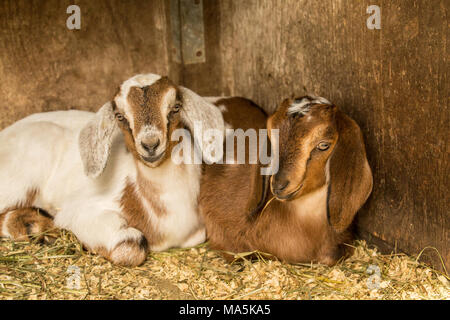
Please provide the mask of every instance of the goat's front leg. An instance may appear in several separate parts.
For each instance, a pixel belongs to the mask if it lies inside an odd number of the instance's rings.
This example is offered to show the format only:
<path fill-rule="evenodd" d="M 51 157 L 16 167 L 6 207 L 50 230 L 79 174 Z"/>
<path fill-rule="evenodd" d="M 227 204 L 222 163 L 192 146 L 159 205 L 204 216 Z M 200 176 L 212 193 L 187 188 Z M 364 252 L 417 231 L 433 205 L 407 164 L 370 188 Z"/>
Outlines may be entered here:
<path fill-rule="evenodd" d="M 148 254 L 148 246 L 147 241 L 142 232 L 134 228 L 129 227 L 125 219 L 117 211 L 99 211 L 91 208 L 87 208 L 80 211 L 83 213 L 73 213 L 66 211 L 59 212 L 55 219 L 55 225 L 73 232 L 75 235 L 87 249 L 99 254 L 114 263 L 125 266 L 136 266 L 142 264 L 145 260 Z"/>
<path fill-rule="evenodd" d="M 35 208 L 22 208 L 20 209 L 11 210 L 4 213 L 0 214 L 0 237 L 6 237 L 18 241 L 29 241 L 31 237 L 37 237 L 38 241 L 49 242 L 53 242 L 55 238 L 43 233 L 53 228 L 54 228 L 52 217 L 42 210 Z"/>

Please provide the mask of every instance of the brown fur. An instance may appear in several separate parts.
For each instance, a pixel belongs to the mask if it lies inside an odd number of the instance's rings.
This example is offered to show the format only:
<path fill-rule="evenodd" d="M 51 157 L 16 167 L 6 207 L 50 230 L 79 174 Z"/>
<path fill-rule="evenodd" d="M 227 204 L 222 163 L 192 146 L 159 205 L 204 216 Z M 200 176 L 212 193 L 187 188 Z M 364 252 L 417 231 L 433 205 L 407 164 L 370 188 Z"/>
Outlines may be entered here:
<path fill-rule="evenodd" d="M 3 224 L 5 220 L 6 216 L 6 213 L 2 213 L 1 215 L 0 213 L 0 237 L 4 236 L 6 236 L 2 234 L 2 230 Z"/>
<path fill-rule="evenodd" d="M 120 265 L 131 266 L 137 266 L 143 263 L 147 257 L 148 251 L 148 246 L 147 242 L 145 238 L 141 238 L 139 241 L 129 240 L 119 243 L 111 253 L 110 257 L 113 262 Z"/>
<path fill-rule="evenodd" d="M 332 106 L 314 106 L 309 113 L 310 118 L 288 118 L 286 111 L 292 100 L 285 100 L 267 122 L 269 130 L 275 128 L 279 129 L 280 165 L 279 172 L 270 180 L 285 179 L 291 182 L 267 207 L 262 214 L 260 211 L 255 219 L 249 219 L 249 214 L 255 201 L 255 197 L 259 197 L 261 190 L 249 181 L 262 180 L 258 165 L 219 165 L 207 166 L 202 180 L 200 198 L 200 207 L 205 223 L 210 244 L 215 249 L 233 252 L 245 252 L 257 250 L 271 254 L 282 260 L 290 262 L 317 262 L 331 265 L 349 251 L 344 243 L 351 240 L 351 233 L 349 227 L 354 215 L 370 193 L 372 177 L 366 159 L 362 137 L 358 126 L 349 118 Z M 256 116 L 260 111 L 256 108 L 244 109 L 237 105 L 228 107 L 228 113 L 224 113 L 225 120 L 231 123 L 233 128 L 248 127 L 258 128 L 264 125 L 264 119 Z M 327 213 L 305 212 L 296 204 L 310 198 L 315 205 L 314 195 L 326 188 L 326 173 L 325 166 L 330 156 L 330 185 L 328 207 L 330 218 L 330 224 L 327 218 Z M 324 140 L 330 141 L 330 148 L 325 151 L 315 150 L 316 144 Z M 266 201 L 273 197 L 273 193 L 269 192 Z"/>
<path fill-rule="evenodd" d="M 32 208 L 23 208 L 7 212 L 1 216 L 0 225 L 1 230 L 3 222 L 7 223 L 6 227 L 11 238 L 17 241 L 25 241 L 30 240 L 30 237 L 37 236 L 38 241 L 53 242 L 54 237 L 42 234 L 44 232 L 53 228 L 53 221 L 49 216 L 38 209 Z"/>
<path fill-rule="evenodd" d="M 12 239 L 20 241 L 29 240 L 31 236 L 34 236 L 42 233 L 54 228 L 52 218 L 44 211 L 33 207 L 33 204 L 39 191 L 34 188 L 28 191 L 24 200 L 15 205 L 4 210 L 4 212 L 0 214 L 0 237 L 7 235 L 2 234 L 2 230 L 4 222 L 8 223 L 6 227 Z M 38 241 L 52 242 L 55 239 L 49 235 L 38 235 Z"/>
<path fill-rule="evenodd" d="M 235 165 L 224 164 L 204 165 L 204 175 L 208 175 L 208 177 L 204 177 L 202 181 L 217 181 L 217 179 L 231 181 L 226 178 L 237 174 L 239 179 L 243 179 L 240 192 L 232 194 L 242 201 L 246 203 L 246 208 L 249 210 L 256 207 L 263 193 L 263 182 L 258 175 L 254 175 L 248 174 L 240 175 L 241 172 L 254 172 L 259 171 L 259 165 L 255 164 L 249 164 L 249 152 L 246 151 L 245 164 Z M 233 97 L 217 100 L 214 105 L 223 106 L 227 109 L 223 113 L 224 121 L 233 128 L 239 128 L 244 130 L 253 129 L 257 130 L 265 128 L 267 114 L 258 106 L 251 101 L 247 99 L 239 97 Z M 216 186 L 220 190 L 219 184 L 214 183 L 211 187 L 211 192 Z M 237 152 L 237 145 L 235 142 L 235 161 Z M 207 186 L 202 183 L 201 188 Z M 202 192 L 200 192 L 200 198 L 202 198 Z M 258 147 L 259 145 L 259 135 L 258 137 Z"/>
<path fill-rule="evenodd" d="M 131 240 L 127 240 L 120 243 L 112 250 L 110 251 L 103 247 L 89 248 L 87 249 L 93 252 L 102 256 L 113 263 L 116 264 L 129 267 L 133 267 L 141 265 L 145 260 L 148 254 L 148 246 L 147 242 L 145 238 L 141 238 L 139 241 Z"/>
<path fill-rule="evenodd" d="M 167 115 L 158 107 L 163 105 L 162 101 L 170 89 L 177 90 L 176 86 L 165 76 L 151 85 L 143 88 L 132 87 L 127 97 L 133 119 L 133 127 L 132 129 L 122 110 L 118 110 L 117 106 L 113 100 L 112 107 L 116 115 L 117 123 L 123 134 L 127 150 L 133 154 L 135 161 L 139 161 L 145 165 L 153 167 L 170 158 L 171 150 L 177 144 L 169 139 L 173 131 L 183 126 L 178 112 L 171 112 L 174 104 L 168 106 Z M 127 182 L 119 201 L 122 207 L 122 213 L 127 222 L 127 226 L 135 228 L 144 233 L 144 237 L 137 242 L 133 240 L 125 241 L 112 250 L 101 247 L 87 249 L 98 253 L 115 263 L 132 266 L 142 264 L 148 252 L 148 244 L 157 245 L 163 241 L 163 237 L 149 219 L 141 201 L 145 200 L 152 208 L 154 213 L 159 216 L 163 216 L 167 212 L 159 200 L 158 190 L 144 179 L 137 165 L 138 171 L 136 183 Z M 36 209 L 31 208 L 38 191 L 30 190 L 27 194 L 26 199 L 16 206 L 9 208 L 4 214 L 0 214 L 0 237 L 2 225 L 8 212 L 8 230 L 14 239 L 27 239 L 30 232 L 43 231 L 52 226 L 51 218 L 46 219 L 40 215 Z M 166 155 L 151 165 L 141 159 L 135 144 L 136 136 L 142 127 L 149 124 L 160 130 L 167 142 L 164 142 Z M 120 93 L 120 86 L 116 95 Z"/>
<path fill-rule="evenodd" d="M 166 215 L 166 210 L 165 206 L 161 203 L 160 198 L 160 193 L 157 187 L 144 178 L 142 176 L 138 171 L 137 180 L 137 186 L 135 186 L 139 191 L 139 193 L 147 202 L 151 207 L 156 216 L 161 217 Z"/>
<path fill-rule="evenodd" d="M 179 113 L 173 115 L 168 118 L 168 123 L 165 127 L 162 111 L 154 106 L 162 105 L 162 101 L 166 94 L 171 89 L 176 89 L 176 87 L 167 77 L 163 77 L 151 85 L 143 88 L 137 87 L 131 87 L 128 96 L 128 103 L 130 104 L 133 115 L 134 123 L 134 128 L 130 128 L 129 123 L 126 119 L 118 122 L 119 127 L 124 134 L 126 147 L 133 154 L 136 159 L 141 159 L 136 149 L 134 134 L 138 133 L 143 125 L 150 124 L 163 132 L 166 143 L 166 150 L 164 156 L 156 163 L 161 163 L 165 160 L 170 158 L 171 152 L 176 143 L 169 139 L 173 131 L 183 126 L 179 117 Z M 149 165 L 144 160 L 144 165 Z"/>
<path fill-rule="evenodd" d="M 127 98 L 133 118 L 133 129 L 121 110 L 117 110 L 117 106 L 113 103 L 114 111 L 121 116 L 122 120 L 117 122 L 123 134 L 127 150 L 132 153 L 135 159 L 147 166 L 154 167 L 169 159 L 172 149 L 176 142 L 169 141 L 173 131 L 183 126 L 178 113 L 163 114 L 163 109 L 154 107 L 163 105 L 163 100 L 167 92 L 172 89 L 176 90 L 176 86 L 165 76 L 151 85 L 143 88 L 137 87 L 131 87 Z M 160 201 L 158 190 L 143 177 L 138 166 L 138 170 L 136 183 L 128 181 L 122 192 L 120 200 L 123 216 L 127 222 L 127 226 L 135 228 L 143 232 L 144 236 L 139 242 L 132 240 L 123 242 L 110 251 L 102 247 L 91 249 L 114 263 L 129 266 L 135 266 L 141 264 L 146 258 L 149 246 L 156 246 L 164 240 L 163 236 L 151 222 L 145 209 L 142 201 L 146 201 L 156 215 L 161 216 L 165 215 L 166 210 Z M 136 143 L 136 136 L 142 127 L 149 124 L 162 132 L 165 140 L 160 142 L 166 146 L 164 156 L 156 162 L 150 164 L 142 160 L 137 150 Z M 166 126 L 165 121 L 164 117 L 168 117 Z M 173 106 L 168 106 L 169 112 Z"/>
<path fill-rule="evenodd" d="M 164 156 L 158 162 L 158 164 L 170 159 L 170 155 L 176 142 L 170 140 L 173 131 L 182 127 L 182 123 L 179 117 L 179 113 L 168 116 L 167 125 L 164 125 L 162 110 L 154 106 L 162 106 L 162 101 L 168 90 L 177 88 L 174 85 L 166 76 L 149 86 L 144 88 L 134 87 L 130 88 L 128 99 L 133 114 L 134 124 L 134 128 L 130 128 L 128 121 L 118 121 L 119 126 L 124 135 L 127 149 L 134 155 L 136 161 L 141 161 L 145 166 L 147 163 L 141 160 L 135 145 L 135 138 L 134 134 L 139 131 L 142 126 L 146 124 L 151 124 L 163 132 L 167 142 Z M 142 176 L 138 169 L 137 179 L 136 183 L 128 182 L 123 191 L 120 201 L 123 214 L 129 225 L 143 232 L 150 247 L 151 246 L 157 245 L 163 241 L 163 237 L 152 224 L 144 207 L 142 201 L 146 200 L 148 204 L 152 207 L 154 213 L 159 216 L 165 215 L 166 209 L 161 203 L 159 196 L 159 191 Z"/>
<path fill-rule="evenodd" d="M 366 159 L 366 153 L 362 134 L 357 124 L 353 120 L 341 113 L 339 113 L 336 119 L 339 132 L 339 138 L 338 143 L 333 153 L 330 163 L 330 188 L 328 205 L 330 222 L 334 229 L 339 232 L 345 230 L 351 223 L 355 214 L 361 207 L 367 199 L 371 192 L 373 185 L 372 175 Z M 339 143 L 342 139 L 343 143 Z"/>
<path fill-rule="evenodd" d="M 138 170 L 136 184 L 128 181 L 122 193 L 120 200 L 123 216 L 127 222 L 127 226 L 135 228 L 143 232 L 145 238 L 141 239 L 139 243 L 131 240 L 124 242 L 118 245 L 111 252 L 102 247 L 94 248 L 93 251 L 96 252 L 116 264 L 127 266 L 137 266 L 141 264 L 145 261 L 150 246 L 155 246 L 162 242 L 164 238 L 150 220 L 142 202 L 145 199 L 152 208 L 152 210 L 156 215 L 161 216 L 165 215 L 166 210 L 162 205 L 158 196 L 158 190 L 144 178 L 143 178 Z"/>
<path fill-rule="evenodd" d="M 115 264 L 124 266 L 133 267 L 141 265 L 145 260 L 148 254 L 148 245 L 146 240 L 144 237 L 137 241 L 133 240 L 127 240 L 120 243 L 112 250 L 108 250 L 104 247 L 86 248 L 95 253 L 100 255 Z"/>
<path fill-rule="evenodd" d="M 159 233 L 157 228 L 153 226 L 141 201 L 142 201 L 137 192 L 137 188 L 141 188 L 141 185 L 137 186 L 136 184 L 128 182 L 123 192 L 123 194 L 120 200 L 123 214 L 129 226 L 137 229 L 144 233 L 148 243 L 151 246 L 157 245 L 163 241 L 163 236 Z M 144 192 L 150 199 L 149 204 L 158 215 L 163 215 L 165 211 L 165 208 L 161 207 L 160 203 L 152 193 L 152 188 L 148 188 Z M 144 188 L 149 186 L 147 184 Z"/>
<path fill-rule="evenodd" d="M 325 184 L 325 179 L 324 169 L 329 156 L 332 151 L 332 146 L 326 151 L 319 151 L 315 149 L 319 142 L 325 140 L 333 145 L 337 142 L 338 133 L 334 123 L 335 107 L 331 106 L 317 107 L 312 107 L 308 115 L 301 118 L 297 117 L 290 117 L 286 116 L 287 109 L 293 100 L 285 100 L 274 115 L 268 119 L 268 131 L 275 127 L 279 130 L 279 164 L 281 169 L 272 179 L 272 186 L 280 180 L 290 182 L 288 186 L 279 197 L 285 197 L 296 191 L 303 182 L 303 186 L 296 195 L 297 197 L 312 192 Z"/>
<path fill-rule="evenodd" d="M 151 85 L 143 88 L 137 87 L 131 87 L 128 96 L 128 103 L 130 104 L 133 115 L 134 123 L 134 129 L 137 133 L 143 125 L 150 123 L 160 130 L 164 130 L 163 121 L 160 110 L 154 107 L 162 104 L 161 102 L 168 90 L 175 88 L 168 78 L 164 77 Z"/>

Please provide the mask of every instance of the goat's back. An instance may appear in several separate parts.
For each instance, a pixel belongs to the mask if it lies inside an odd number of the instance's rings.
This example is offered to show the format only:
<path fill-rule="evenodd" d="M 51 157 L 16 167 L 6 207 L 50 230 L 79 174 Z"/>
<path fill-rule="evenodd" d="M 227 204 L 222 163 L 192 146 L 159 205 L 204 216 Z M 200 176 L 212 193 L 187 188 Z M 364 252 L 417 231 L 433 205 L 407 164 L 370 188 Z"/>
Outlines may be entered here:
<path fill-rule="evenodd" d="M 0 210 L 25 202 L 26 193 L 40 189 L 44 183 L 48 181 L 52 175 L 56 174 L 56 167 L 61 157 L 70 146 L 75 138 L 73 133 L 73 129 L 66 127 L 62 121 L 61 115 L 66 112 L 50 112 L 35 114 L 25 118 L 11 125 L 0 132 Z M 79 120 L 74 119 L 70 126 L 74 127 Z M 87 114 L 83 114 L 81 118 L 85 119 Z"/>
<path fill-rule="evenodd" d="M 247 217 L 245 213 L 249 212 L 257 206 L 262 194 L 262 183 L 259 164 L 248 164 L 248 157 L 245 164 L 221 164 L 205 165 L 201 184 L 199 201 L 200 211 L 203 216 L 210 244 L 214 249 L 223 250 L 241 249 L 246 246 L 242 241 L 246 238 L 233 233 L 243 230 L 235 226 L 247 224 Z M 251 101 L 243 98 L 234 97 L 217 100 L 215 104 L 221 109 L 226 124 L 233 129 L 241 129 L 245 131 L 249 129 L 255 129 L 258 134 L 258 129 L 265 129 L 267 116 L 263 110 Z M 235 156 L 237 147 L 235 143 Z M 248 155 L 248 148 L 245 153 Z M 237 241 L 234 246 L 233 241 Z"/>
<path fill-rule="evenodd" d="M 89 188 L 90 185 L 106 186 L 110 185 L 117 189 L 121 187 L 124 173 L 118 175 L 106 174 L 96 181 L 91 181 L 84 173 L 78 146 L 78 138 L 80 130 L 94 117 L 94 113 L 82 111 L 71 110 L 40 113 L 34 114 L 18 121 L 0 132 L 0 213 L 9 208 L 21 207 L 28 200 L 26 195 L 31 192 L 36 195 L 31 204 L 42 208 L 52 214 L 52 207 L 60 208 L 77 197 L 87 196 L 89 192 L 97 192 L 98 188 Z M 118 167 L 133 166 L 132 158 L 120 146 L 124 144 L 118 139 L 117 146 L 112 153 L 111 159 L 106 170 L 112 172 Z"/>

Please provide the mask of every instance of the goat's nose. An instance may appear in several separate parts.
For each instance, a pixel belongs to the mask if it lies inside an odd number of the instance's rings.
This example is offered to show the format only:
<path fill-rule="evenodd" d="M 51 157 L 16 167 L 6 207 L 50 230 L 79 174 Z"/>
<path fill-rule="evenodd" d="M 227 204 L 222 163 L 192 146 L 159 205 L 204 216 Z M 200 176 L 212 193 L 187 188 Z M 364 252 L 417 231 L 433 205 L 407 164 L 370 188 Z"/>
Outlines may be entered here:
<path fill-rule="evenodd" d="M 280 179 L 282 180 L 276 180 L 272 182 L 272 188 L 273 192 L 277 194 L 278 193 L 286 189 L 290 183 L 290 181 L 288 180 L 284 180 Z"/>
<path fill-rule="evenodd" d="M 160 145 L 160 141 L 158 138 L 154 138 L 154 139 L 147 140 L 144 142 L 143 140 L 141 143 L 142 148 L 150 154 L 153 154 L 158 146 Z"/>

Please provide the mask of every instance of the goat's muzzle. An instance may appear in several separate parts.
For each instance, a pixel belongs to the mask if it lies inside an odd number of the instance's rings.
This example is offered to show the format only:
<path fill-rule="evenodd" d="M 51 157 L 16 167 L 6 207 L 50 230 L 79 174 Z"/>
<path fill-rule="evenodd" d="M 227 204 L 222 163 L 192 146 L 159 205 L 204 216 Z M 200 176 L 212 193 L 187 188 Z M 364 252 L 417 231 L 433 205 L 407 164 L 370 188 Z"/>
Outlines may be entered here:
<path fill-rule="evenodd" d="M 160 153 L 161 154 L 156 155 L 146 156 L 140 155 L 141 159 L 147 163 L 153 164 L 160 160 L 165 154 L 165 150 Z"/>
<path fill-rule="evenodd" d="M 274 196 L 279 200 L 289 200 L 293 198 L 300 191 L 303 186 L 303 183 L 299 185 L 296 189 L 286 194 L 283 194 L 290 184 L 290 181 L 286 179 L 278 179 L 273 177 L 275 176 L 272 176 L 270 182 L 271 190 Z"/>
<path fill-rule="evenodd" d="M 155 152 L 157 148 L 160 144 L 160 140 L 158 138 L 157 140 L 150 143 L 146 143 L 142 142 L 141 143 L 142 148 L 151 156 L 154 156 Z"/>
<path fill-rule="evenodd" d="M 161 137 L 158 135 L 150 135 L 143 137 L 137 142 L 139 146 L 137 150 L 142 161 L 151 166 L 154 167 L 158 165 L 158 161 L 162 159 L 166 152 L 165 144 L 161 142 Z"/>

